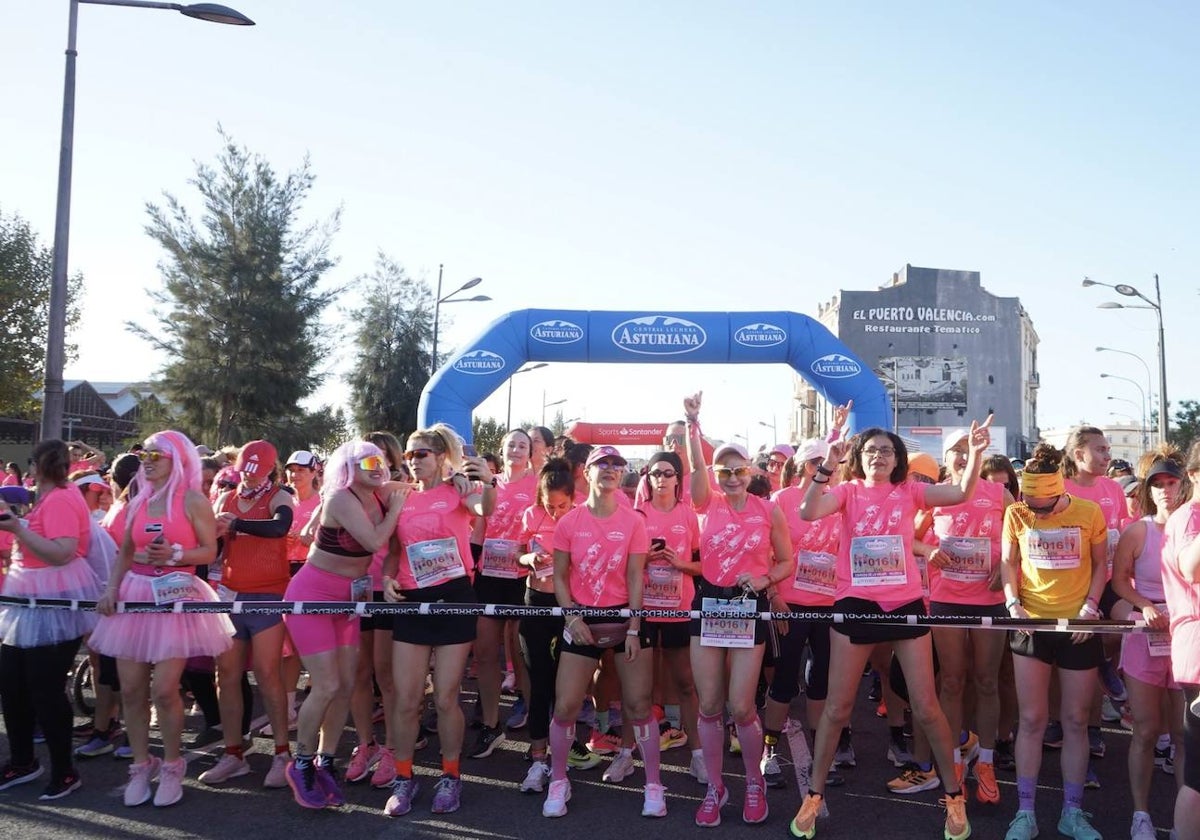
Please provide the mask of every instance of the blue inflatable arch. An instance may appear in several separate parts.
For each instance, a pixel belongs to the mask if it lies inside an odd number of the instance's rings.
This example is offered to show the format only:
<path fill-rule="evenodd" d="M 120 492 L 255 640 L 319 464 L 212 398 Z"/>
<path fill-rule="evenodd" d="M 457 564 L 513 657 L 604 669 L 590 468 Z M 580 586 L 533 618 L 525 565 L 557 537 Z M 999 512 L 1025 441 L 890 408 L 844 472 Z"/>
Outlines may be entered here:
<path fill-rule="evenodd" d="M 892 415 L 890 400 L 880 379 L 824 326 L 805 315 L 789 312 L 737 312 L 577 311 L 530 309 L 510 313 L 493 322 L 475 341 L 436 372 L 421 395 L 417 420 L 422 427 L 445 421 L 470 440 L 473 410 L 527 362 L 772 364 L 787 363 L 825 398 L 836 405 L 855 401 L 849 424 L 852 431 L 873 426 L 890 427 Z"/>

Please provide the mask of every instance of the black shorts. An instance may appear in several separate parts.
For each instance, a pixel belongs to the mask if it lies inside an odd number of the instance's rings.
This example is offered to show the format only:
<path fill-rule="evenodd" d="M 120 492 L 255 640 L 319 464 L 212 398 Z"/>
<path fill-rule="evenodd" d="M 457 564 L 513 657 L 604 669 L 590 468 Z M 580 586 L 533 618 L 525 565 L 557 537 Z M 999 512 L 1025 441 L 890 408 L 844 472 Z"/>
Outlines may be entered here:
<path fill-rule="evenodd" d="M 692 610 L 703 610 L 703 598 L 718 598 L 727 600 L 742 597 L 743 593 L 740 587 L 716 587 L 709 583 L 701 577 L 696 577 L 695 582 L 695 593 L 691 607 Z M 756 619 L 754 645 L 762 644 L 766 642 L 768 634 L 768 623 Z M 701 619 L 691 619 L 688 624 L 690 637 L 695 638 L 701 637 Z M 760 594 L 756 601 L 756 611 L 761 612 L 770 610 L 769 601 L 764 594 Z"/>
<path fill-rule="evenodd" d="M 919 638 L 930 633 L 929 626 L 919 626 L 861 623 L 834 623 L 832 629 L 836 632 L 848 637 L 852 644 L 866 645 Z M 877 602 L 859 598 L 847 597 L 836 600 L 833 609 L 833 613 L 870 614 L 884 614 L 900 616 L 915 615 L 922 616 L 927 614 L 923 599 L 916 599 L 890 611 L 883 610 Z"/>
<path fill-rule="evenodd" d="M 119 692 L 120 688 L 119 674 L 116 659 L 102 654 L 98 654 L 98 673 L 95 680 L 98 685 L 108 686 L 111 690 Z"/>
<path fill-rule="evenodd" d="M 394 641 L 420 646 L 435 647 L 473 642 L 476 637 L 476 617 L 472 615 L 397 615 L 393 616 L 392 632 Z M 430 588 L 401 591 L 406 601 L 422 603 L 476 603 L 470 581 L 464 576 Z"/>
<path fill-rule="evenodd" d="M 972 605 L 947 602 L 931 601 L 929 612 L 929 616 L 954 616 L 975 617 L 1008 618 L 1009 614 L 1002 604 L 984 605 Z"/>
<path fill-rule="evenodd" d="M 625 642 L 621 641 L 614 646 L 604 648 L 593 645 L 574 644 L 567 641 L 564 635 L 559 646 L 560 653 L 571 653 L 600 661 L 606 651 L 613 651 L 614 655 L 623 654 L 625 650 Z M 590 626 L 595 625 L 620 623 L 621 619 L 601 618 L 585 618 L 584 622 Z M 638 637 L 642 647 L 648 647 L 644 628 Z M 629 605 L 623 604 L 613 608 L 622 608 Z"/>
<path fill-rule="evenodd" d="M 1040 631 L 1031 633 L 1018 631 L 1014 631 L 1010 633 L 1009 644 L 1014 655 L 1036 658 L 1044 663 L 1068 670 L 1080 671 L 1099 667 L 1104 658 L 1101 636 L 1094 634 L 1084 642 L 1078 644 L 1072 643 L 1072 633 L 1059 631 Z"/>
<path fill-rule="evenodd" d="M 644 647 L 668 650 L 686 648 L 690 647 L 690 640 L 689 621 L 643 621 L 641 635 Z"/>
<path fill-rule="evenodd" d="M 475 602 L 482 604 L 495 604 L 513 606 L 519 606 L 524 605 L 525 592 L 527 588 L 525 577 L 515 579 L 491 577 L 477 574 L 474 583 Z M 510 619 L 498 617 L 493 620 L 505 621 Z"/>
<path fill-rule="evenodd" d="M 1105 584 L 1098 606 L 1101 618 L 1106 619 L 1110 618 L 1112 609 L 1121 598 L 1115 592 L 1110 581 Z"/>
<path fill-rule="evenodd" d="M 393 628 L 393 624 L 395 616 L 393 614 L 379 613 L 375 614 L 365 615 L 360 618 L 360 632 L 366 633 L 376 631 L 391 631 Z M 373 592 L 372 603 L 384 603 L 385 599 L 381 591 Z"/>

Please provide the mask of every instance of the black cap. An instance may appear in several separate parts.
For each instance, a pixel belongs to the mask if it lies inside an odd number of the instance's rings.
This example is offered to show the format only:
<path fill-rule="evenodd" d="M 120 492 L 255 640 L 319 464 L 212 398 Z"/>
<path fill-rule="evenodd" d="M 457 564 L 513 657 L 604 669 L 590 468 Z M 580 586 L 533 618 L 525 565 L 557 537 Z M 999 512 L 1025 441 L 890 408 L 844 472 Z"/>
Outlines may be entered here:
<path fill-rule="evenodd" d="M 1145 479 L 1148 483 L 1156 476 L 1165 474 L 1181 480 L 1185 477 L 1183 469 L 1177 462 L 1172 459 L 1164 459 L 1155 462 L 1148 472 Z"/>

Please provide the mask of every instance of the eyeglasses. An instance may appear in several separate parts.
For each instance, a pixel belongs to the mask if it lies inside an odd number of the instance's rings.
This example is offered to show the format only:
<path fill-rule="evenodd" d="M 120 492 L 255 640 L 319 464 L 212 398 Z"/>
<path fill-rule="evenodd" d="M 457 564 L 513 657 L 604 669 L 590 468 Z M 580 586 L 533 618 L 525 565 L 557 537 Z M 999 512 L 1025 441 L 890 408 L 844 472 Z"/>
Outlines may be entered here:
<path fill-rule="evenodd" d="M 735 467 L 737 468 L 719 467 L 715 467 L 714 472 L 717 478 L 722 481 L 727 480 L 731 477 L 743 478 L 751 474 L 752 468 L 748 466 Z"/>
<path fill-rule="evenodd" d="M 427 449 L 415 449 L 404 452 L 404 459 L 410 461 L 427 457 L 434 454 L 434 450 L 425 448 Z"/>
<path fill-rule="evenodd" d="M 890 447 L 882 447 L 878 448 L 872 447 L 867 447 L 862 450 L 863 455 L 872 456 L 878 455 L 884 457 L 891 457 L 895 455 L 895 449 Z"/>
<path fill-rule="evenodd" d="M 382 456 L 372 455 L 363 458 L 358 461 L 358 467 L 365 471 L 387 470 L 387 462 Z"/>
<path fill-rule="evenodd" d="M 653 470 L 648 473 L 649 476 L 655 479 L 668 479 L 676 477 L 677 473 L 674 469 L 665 469 L 663 470 Z"/>
<path fill-rule="evenodd" d="M 164 458 L 169 460 L 171 456 L 164 452 L 155 450 L 143 450 L 137 454 L 138 459 L 143 462 L 148 462 L 155 463 Z"/>

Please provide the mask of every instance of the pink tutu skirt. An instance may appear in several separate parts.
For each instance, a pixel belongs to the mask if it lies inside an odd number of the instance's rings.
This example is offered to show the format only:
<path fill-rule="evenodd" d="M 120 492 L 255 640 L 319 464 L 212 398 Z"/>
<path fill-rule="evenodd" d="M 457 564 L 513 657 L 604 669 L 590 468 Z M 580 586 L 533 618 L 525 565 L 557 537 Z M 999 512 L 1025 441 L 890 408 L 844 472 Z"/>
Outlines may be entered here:
<path fill-rule="evenodd" d="M 97 615 L 93 612 L 61 608 L 0 605 L 0 643 L 20 648 L 30 648 L 56 644 L 86 635 L 97 625 Z M 29 567 L 18 561 L 13 563 L 4 579 L 3 594 L 8 596 L 84 600 L 97 600 L 103 586 L 86 560 L 81 556 L 62 566 Z"/>
<path fill-rule="evenodd" d="M 120 613 L 100 618 L 88 644 L 96 652 L 112 657 L 146 663 L 155 663 L 167 660 L 219 655 L 231 647 L 234 629 L 228 615 L 219 613 Z M 123 577 L 118 596 L 118 601 L 153 602 L 152 577 L 130 571 Z M 193 597 L 187 600 L 214 602 L 219 600 L 213 589 L 200 579 L 193 578 Z"/>

